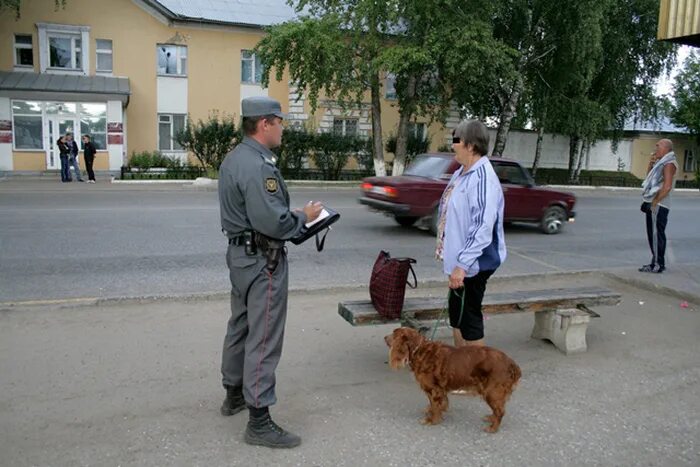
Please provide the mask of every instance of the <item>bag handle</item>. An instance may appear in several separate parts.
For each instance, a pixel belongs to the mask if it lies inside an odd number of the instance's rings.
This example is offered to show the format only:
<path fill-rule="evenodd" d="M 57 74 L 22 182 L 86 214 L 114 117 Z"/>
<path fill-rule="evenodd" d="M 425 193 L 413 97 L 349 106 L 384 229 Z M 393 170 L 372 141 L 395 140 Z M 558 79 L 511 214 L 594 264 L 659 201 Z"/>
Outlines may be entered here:
<path fill-rule="evenodd" d="M 416 275 L 411 264 L 416 262 L 417 261 L 413 260 L 409 263 L 409 269 L 412 275 L 413 275 L 414 283 L 412 286 L 409 279 L 408 278 L 406 282 L 408 286 L 408 287 L 413 289 L 417 288 L 417 280 Z"/>

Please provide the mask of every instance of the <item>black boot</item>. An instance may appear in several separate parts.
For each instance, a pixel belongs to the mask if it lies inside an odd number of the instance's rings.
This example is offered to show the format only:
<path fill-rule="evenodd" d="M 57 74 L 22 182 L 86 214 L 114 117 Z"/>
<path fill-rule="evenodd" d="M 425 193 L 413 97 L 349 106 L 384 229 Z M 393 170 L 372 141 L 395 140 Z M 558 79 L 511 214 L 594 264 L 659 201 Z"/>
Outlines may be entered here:
<path fill-rule="evenodd" d="M 253 415 L 253 411 L 262 409 L 252 409 L 246 431 L 245 436 L 245 440 L 248 444 L 265 446 L 272 448 L 292 448 L 301 444 L 301 437 L 288 432 L 277 425 L 271 418 L 270 414 L 266 411 L 261 415 Z"/>
<path fill-rule="evenodd" d="M 242 392 L 242 386 L 230 386 L 224 385 L 226 392 L 226 397 L 221 407 L 221 414 L 225 416 L 231 416 L 243 410 L 246 406 L 246 404 Z"/>

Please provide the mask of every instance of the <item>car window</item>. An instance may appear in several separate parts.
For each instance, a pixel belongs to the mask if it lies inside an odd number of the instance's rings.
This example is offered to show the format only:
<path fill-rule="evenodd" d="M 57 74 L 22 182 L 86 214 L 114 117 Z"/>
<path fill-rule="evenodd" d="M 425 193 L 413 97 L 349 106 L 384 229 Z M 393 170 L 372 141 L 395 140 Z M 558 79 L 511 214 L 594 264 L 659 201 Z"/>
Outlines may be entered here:
<path fill-rule="evenodd" d="M 508 164 L 494 163 L 494 169 L 501 183 L 505 183 L 526 186 L 532 184 L 530 179 L 519 165 Z"/>
<path fill-rule="evenodd" d="M 450 164 L 451 160 L 445 157 L 425 155 L 419 155 L 414 160 L 405 171 L 403 175 L 408 175 L 433 178 L 441 178 L 446 172 Z"/>

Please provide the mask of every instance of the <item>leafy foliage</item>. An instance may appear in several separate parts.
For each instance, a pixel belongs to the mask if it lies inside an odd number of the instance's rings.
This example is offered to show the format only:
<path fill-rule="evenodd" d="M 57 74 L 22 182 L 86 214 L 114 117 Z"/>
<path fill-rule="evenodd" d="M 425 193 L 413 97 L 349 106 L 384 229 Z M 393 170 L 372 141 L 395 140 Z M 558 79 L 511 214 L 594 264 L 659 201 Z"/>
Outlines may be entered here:
<path fill-rule="evenodd" d="M 188 115 L 186 127 L 175 135 L 174 139 L 184 149 L 194 154 L 203 167 L 218 170 L 224 158 L 243 137 L 241 129 L 236 127 L 233 117 L 225 114 L 220 117 L 218 112 L 211 112 L 207 121 L 198 120 L 195 124 Z"/>
<path fill-rule="evenodd" d="M 673 95 L 675 102 L 675 106 L 670 113 L 674 124 L 685 127 L 693 134 L 697 137 L 698 143 L 700 145 L 700 53 L 694 52 L 689 55 L 685 61 L 682 69 L 675 78 L 675 82 L 673 88 Z"/>
<path fill-rule="evenodd" d="M 178 158 L 170 157 L 164 155 L 158 151 L 145 151 L 141 152 L 132 152 L 132 153 L 129 159 L 129 166 L 141 169 L 158 168 L 179 168 L 183 167 L 183 163 Z"/>

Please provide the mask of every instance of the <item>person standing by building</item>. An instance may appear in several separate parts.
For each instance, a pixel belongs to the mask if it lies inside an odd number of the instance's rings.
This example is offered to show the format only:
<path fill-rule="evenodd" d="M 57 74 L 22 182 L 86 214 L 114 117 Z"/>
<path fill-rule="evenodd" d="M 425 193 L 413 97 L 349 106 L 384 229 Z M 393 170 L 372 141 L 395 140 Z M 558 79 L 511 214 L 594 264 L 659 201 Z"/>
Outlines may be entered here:
<path fill-rule="evenodd" d="M 269 407 L 276 403 L 276 386 L 275 371 L 281 355 L 287 309 L 288 281 L 288 268 L 284 241 L 295 236 L 305 227 L 305 223 L 315 220 L 323 209 L 320 203 L 308 203 L 302 210 L 290 210 L 290 200 L 285 183 L 275 164 L 276 158 L 270 149 L 280 146 L 283 131 L 282 122 L 284 115 L 279 102 L 267 97 L 251 97 L 242 100 L 242 124 L 245 137 L 225 158 L 220 168 L 218 185 L 222 229 L 228 238 L 227 263 L 230 271 L 231 293 L 231 312 L 223 347 L 221 372 L 226 395 L 220 412 L 227 417 L 248 408 L 249 416 L 245 437 L 246 443 L 276 448 L 290 448 L 301 444 L 301 438 L 279 427 L 270 416 Z"/>
<path fill-rule="evenodd" d="M 640 272 L 662 273 L 666 270 L 665 253 L 667 240 L 665 231 L 667 226 L 671 203 L 672 193 L 675 187 L 678 166 L 673 149 L 673 142 L 669 139 L 660 139 L 655 146 L 655 150 L 652 154 L 649 162 L 647 176 L 642 184 L 643 189 L 641 210 L 645 213 L 647 237 L 652 256 L 650 263 L 639 268 Z"/>
<path fill-rule="evenodd" d="M 68 163 L 70 172 L 70 166 L 72 165 L 74 169 L 76 178 L 80 182 L 84 182 L 81 176 L 78 159 L 79 155 L 79 148 L 77 144 L 73 138 L 73 134 L 69 132 L 65 134 L 65 141 L 69 151 Z"/>
<path fill-rule="evenodd" d="M 455 153 L 455 159 L 462 165 L 453 175 L 442 196 L 439 211 L 436 258 L 443 261 L 443 271 L 448 277 L 449 296 L 448 301 L 448 310 L 455 346 L 485 345 L 482 303 L 488 279 L 505 260 L 506 254 L 503 225 L 504 197 L 500 182 L 487 156 L 489 140 L 488 130 L 482 122 L 475 120 L 461 122 L 453 133 L 452 147 Z"/>
<path fill-rule="evenodd" d="M 82 135 L 84 159 L 88 176 L 88 183 L 96 183 L 93 168 L 93 164 L 96 152 L 96 149 L 93 143 L 92 143 L 90 135 Z"/>
<path fill-rule="evenodd" d="M 56 142 L 59 153 L 61 172 L 61 182 L 71 182 L 70 169 L 68 163 L 70 152 L 69 148 L 65 141 L 64 136 L 60 136 Z"/>

